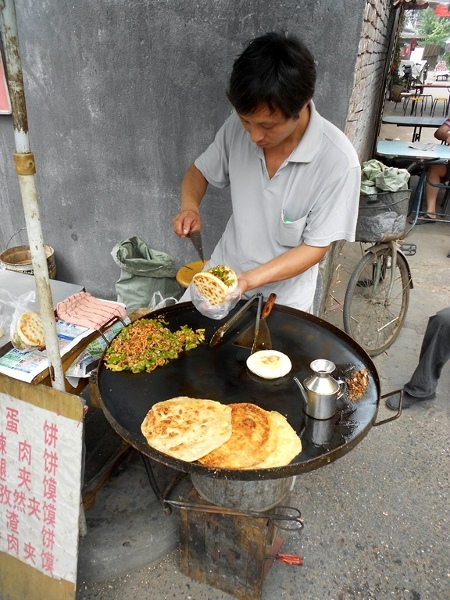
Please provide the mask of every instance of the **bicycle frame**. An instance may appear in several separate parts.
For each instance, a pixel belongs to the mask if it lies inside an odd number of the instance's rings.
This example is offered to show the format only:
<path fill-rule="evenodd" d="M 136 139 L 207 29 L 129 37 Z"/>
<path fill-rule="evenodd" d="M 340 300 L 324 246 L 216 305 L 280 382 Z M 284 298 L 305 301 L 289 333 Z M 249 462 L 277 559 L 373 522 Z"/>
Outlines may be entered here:
<path fill-rule="evenodd" d="M 410 289 L 413 289 L 413 284 L 410 267 L 405 255 L 397 245 L 395 240 L 387 242 L 376 243 L 364 251 L 366 253 L 370 252 L 375 255 L 380 249 L 389 249 L 392 262 L 390 270 L 391 271 L 389 289 L 389 296 L 391 295 L 394 284 L 395 273 L 397 260 L 397 252 L 400 252 L 405 258 L 406 265 L 408 272 L 409 285 Z M 379 262 L 377 262 L 376 269 L 374 276 L 374 286 L 375 292 L 380 280 L 381 270 L 381 266 Z"/>

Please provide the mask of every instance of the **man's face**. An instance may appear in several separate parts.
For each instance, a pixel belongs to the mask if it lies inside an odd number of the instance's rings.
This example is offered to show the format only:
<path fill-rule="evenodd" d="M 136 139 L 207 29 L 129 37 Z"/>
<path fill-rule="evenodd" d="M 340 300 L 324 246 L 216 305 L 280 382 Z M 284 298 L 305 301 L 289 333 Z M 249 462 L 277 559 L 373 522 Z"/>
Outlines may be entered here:
<path fill-rule="evenodd" d="M 294 135 L 299 125 L 299 119 L 291 118 L 287 119 L 279 108 L 272 112 L 267 105 L 263 105 L 262 107 L 253 113 L 246 115 L 237 113 L 244 128 L 249 134 L 253 142 L 261 148 L 266 149 L 274 148 L 287 140 Z"/>

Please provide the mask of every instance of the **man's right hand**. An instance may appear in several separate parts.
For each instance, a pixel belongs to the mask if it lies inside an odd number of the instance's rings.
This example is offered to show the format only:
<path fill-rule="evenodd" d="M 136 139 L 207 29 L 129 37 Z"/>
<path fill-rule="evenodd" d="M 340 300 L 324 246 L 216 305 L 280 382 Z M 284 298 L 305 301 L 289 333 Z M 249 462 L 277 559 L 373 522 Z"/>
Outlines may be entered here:
<path fill-rule="evenodd" d="M 209 183 L 193 163 L 187 170 L 183 178 L 181 189 L 181 211 L 175 215 L 172 222 L 173 230 L 179 237 L 184 238 L 188 236 L 191 231 L 196 231 L 201 229 L 201 218 L 199 212 L 199 207 L 203 197 L 205 194 Z"/>
<path fill-rule="evenodd" d="M 191 209 L 187 210 L 182 210 L 174 217 L 172 222 L 173 230 L 179 237 L 184 238 L 188 236 L 191 231 L 201 230 L 201 218 L 198 212 Z"/>

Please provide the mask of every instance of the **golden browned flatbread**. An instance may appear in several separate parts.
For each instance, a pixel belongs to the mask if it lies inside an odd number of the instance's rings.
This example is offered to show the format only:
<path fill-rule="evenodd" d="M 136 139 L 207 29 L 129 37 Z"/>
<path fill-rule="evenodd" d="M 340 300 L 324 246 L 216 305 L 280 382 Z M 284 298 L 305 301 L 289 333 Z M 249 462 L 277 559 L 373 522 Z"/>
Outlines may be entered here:
<path fill-rule="evenodd" d="M 141 426 L 141 430 L 150 446 L 172 457 L 189 462 L 194 461 L 209 453 L 226 442 L 230 437 L 232 432 L 231 415 L 231 407 L 209 399 L 198 399 L 186 397 L 177 397 L 155 404 L 148 412 Z"/>
<path fill-rule="evenodd" d="M 267 468 L 284 466 L 288 464 L 301 452 L 302 448 L 301 440 L 283 415 L 275 411 L 269 412 L 269 419 L 271 426 L 270 431 L 270 435 L 275 437 L 275 448 L 267 458 L 261 462 L 251 468 Z"/>
<path fill-rule="evenodd" d="M 275 448 L 276 438 L 270 436 L 270 430 L 269 413 L 254 404 L 246 403 L 229 404 L 232 410 L 232 434 L 229 440 L 221 446 L 199 459 L 199 463 L 205 466 L 233 469 L 249 468 L 265 460 Z"/>
<path fill-rule="evenodd" d="M 233 269 L 222 264 L 199 273 L 195 274 L 192 280 L 193 285 L 197 288 L 201 295 L 205 297 L 211 305 L 215 305 L 224 303 L 229 292 L 236 288 L 237 284 L 237 277 Z"/>
<path fill-rule="evenodd" d="M 31 311 L 22 314 L 19 318 L 17 325 L 17 333 L 20 337 L 23 343 L 28 346 L 37 346 L 35 347 L 43 346 L 45 343 L 43 328 L 40 315 L 35 312 Z"/>

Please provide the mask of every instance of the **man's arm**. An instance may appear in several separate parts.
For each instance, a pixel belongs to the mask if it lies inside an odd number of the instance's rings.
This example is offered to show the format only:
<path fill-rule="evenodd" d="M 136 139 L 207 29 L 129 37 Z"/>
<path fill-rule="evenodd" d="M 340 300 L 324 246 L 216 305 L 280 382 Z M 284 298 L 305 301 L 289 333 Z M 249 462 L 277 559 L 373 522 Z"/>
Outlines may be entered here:
<path fill-rule="evenodd" d="M 181 186 L 181 207 L 180 212 L 172 219 L 173 231 L 180 237 L 184 238 L 192 231 L 201 229 L 201 218 L 199 212 L 199 208 L 208 186 L 208 182 L 196 166 L 193 163 L 186 172 L 183 178 Z"/>
<path fill-rule="evenodd" d="M 260 266 L 246 272 L 238 274 L 239 287 L 242 293 L 256 288 L 266 284 L 284 280 L 294 277 L 304 272 L 319 262 L 325 255 L 330 246 L 320 247 L 310 246 L 303 243 L 299 246 L 291 249 Z"/>
<path fill-rule="evenodd" d="M 443 141 L 447 143 L 450 143 L 450 127 L 447 123 L 447 121 L 444 123 L 435 131 L 434 136 L 437 140 Z"/>

